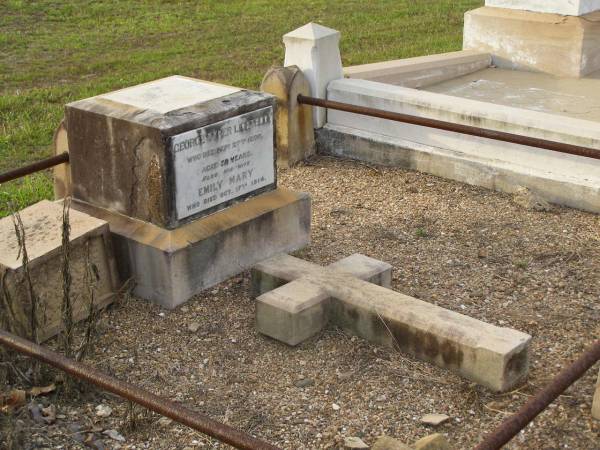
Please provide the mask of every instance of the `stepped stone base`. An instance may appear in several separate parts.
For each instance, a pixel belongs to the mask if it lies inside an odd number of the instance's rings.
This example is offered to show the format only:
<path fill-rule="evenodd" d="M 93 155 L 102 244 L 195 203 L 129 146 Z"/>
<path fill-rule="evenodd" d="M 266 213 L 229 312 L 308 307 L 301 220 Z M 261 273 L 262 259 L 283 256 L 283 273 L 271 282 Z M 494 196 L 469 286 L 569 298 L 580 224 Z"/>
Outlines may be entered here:
<path fill-rule="evenodd" d="M 134 294 L 170 309 L 182 304 L 194 295 L 239 273 L 276 254 L 300 249 L 309 243 L 310 235 L 311 206 L 308 194 L 292 192 L 281 188 L 253 198 L 175 229 L 170 230 L 81 202 L 75 204 L 76 208 L 109 222 L 118 261 L 119 272 L 122 280 L 133 279 L 135 283 Z"/>

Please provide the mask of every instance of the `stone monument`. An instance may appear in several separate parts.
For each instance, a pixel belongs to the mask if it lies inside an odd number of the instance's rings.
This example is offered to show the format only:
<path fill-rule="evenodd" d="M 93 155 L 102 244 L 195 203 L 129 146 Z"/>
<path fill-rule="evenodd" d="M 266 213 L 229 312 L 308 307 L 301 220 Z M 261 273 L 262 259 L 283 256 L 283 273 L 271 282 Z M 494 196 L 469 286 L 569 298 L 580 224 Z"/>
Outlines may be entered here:
<path fill-rule="evenodd" d="M 488 52 L 493 55 L 493 63 L 498 67 L 543 72 L 559 76 L 579 78 L 596 71 L 600 69 L 600 0 L 486 0 L 485 7 L 468 12 L 465 16 L 464 49 Z"/>
<path fill-rule="evenodd" d="M 310 225 L 310 200 L 307 194 L 291 192 L 277 187 L 274 136 L 274 118 L 275 98 L 271 95 L 179 76 L 174 76 L 67 104 L 64 124 L 70 156 L 70 188 L 75 208 L 106 221 L 110 224 L 121 280 L 134 279 L 136 295 L 172 308 L 204 289 L 240 272 L 277 253 L 295 250 L 308 244 Z"/>

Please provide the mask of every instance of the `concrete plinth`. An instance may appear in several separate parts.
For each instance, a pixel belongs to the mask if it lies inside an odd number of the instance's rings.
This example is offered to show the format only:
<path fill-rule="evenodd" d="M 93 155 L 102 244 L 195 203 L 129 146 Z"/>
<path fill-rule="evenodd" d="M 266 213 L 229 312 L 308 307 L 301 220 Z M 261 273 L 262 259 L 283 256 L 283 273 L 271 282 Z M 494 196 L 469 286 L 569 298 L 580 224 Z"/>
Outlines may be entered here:
<path fill-rule="evenodd" d="M 311 208 L 309 195 L 280 189 L 260 195 L 216 213 L 182 226 L 173 231 L 81 202 L 76 202 L 73 207 L 109 222 L 119 266 L 119 272 L 123 281 L 132 278 L 136 281 L 134 294 L 169 308 L 174 308 L 201 291 L 251 267 L 260 261 L 278 253 L 296 250 L 308 244 L 310 237 Z"/>
<path fill-rule="evenodd" d="M 25 240 L 29 261 L 29 269 L 34 291 L 39 299 L 38 314 L 37 314 L 39 338 L 43 341 L 55 335 L 63 329 L 61 311 L 63 295 L 62 258 L 62 223 L 63 205 L 59 202 L 42 201 L 21 211 L 20 215 L 24 226 Z M 100 308 L 112 302 L 118 281 L 115 261 L 112 250 L 107 222 L 71 209 L 69 216 L 70 228 L 70 264 L 73 317 L 76 322 L 87 317 L 90 305 L 89 284 L 86 280 L 87 262 L 95 266 L 99 277 L 95 287 L 95 307 Z M 0 313 L 7 322 L 9 329 L 27 338 L 31 338 L 31 302 L 18 243 L 11 216 L 0 219 Z"/>
<path fill-rule="evenodd" d="M 538 71 L 560 76 L 580 78 L 600 69 L 600 11 L 578 17 L 500 8 L 484 7 L 465 13 L 465 20 L 463 49 L 492 53 L 494 64 L 499 67 L 520 70 Z"/>
<path fill-rule="evenodd" d="M 393 291 L 387 287 L 391 268 L 386 264 L 361 255 L 355 255 L 328 267 L 321 267 L 287 255 L 280 255 L 262 262 L 253 268 L 253 285 L 257 294 L 257 327 L 260 332 L 294 346 L 317 333 L 329 321 L 371 342 L 397 348 L 423 360 L 454 371 L 467 378 L 496 391 L 504 391 L 523 381 L 528 373 L 530 336 L 515 330 L 497 327 Z M 371 280 L 384 286 L 377 285 L 364 280 Z"/>

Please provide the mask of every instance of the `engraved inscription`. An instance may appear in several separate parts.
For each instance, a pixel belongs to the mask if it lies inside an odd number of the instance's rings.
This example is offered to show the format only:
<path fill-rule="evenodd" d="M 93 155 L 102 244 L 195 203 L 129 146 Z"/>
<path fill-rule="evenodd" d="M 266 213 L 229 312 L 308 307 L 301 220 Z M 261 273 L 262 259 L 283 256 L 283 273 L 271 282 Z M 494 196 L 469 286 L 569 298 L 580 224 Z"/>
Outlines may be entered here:
<path fill-rule="evenodd" d="M 268 107 L 174 136 L 171 140 L 171 150 L 174 160 L 177 219 L 182 219 L 216 206 L 274 183 L 273 112 L 272 107 Z"/>

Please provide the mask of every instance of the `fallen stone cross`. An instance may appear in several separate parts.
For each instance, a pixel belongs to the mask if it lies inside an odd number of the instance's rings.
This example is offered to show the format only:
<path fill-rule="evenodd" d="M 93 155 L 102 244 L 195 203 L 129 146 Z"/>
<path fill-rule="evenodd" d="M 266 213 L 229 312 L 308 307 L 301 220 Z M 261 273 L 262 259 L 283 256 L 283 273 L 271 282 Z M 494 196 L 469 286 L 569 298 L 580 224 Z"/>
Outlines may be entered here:
<path fill-rule="evenodd" d="M 329 322 L 375 343 L 395 347 L 416 357 L 454 371 L 464 377 L 496 391 L 506 391 L 524 380 L 528 372 L 530 335 L 515 330 L 498 327 L 402 294 L 391 290 L 391 265 L 356 253 L 327 267 L 323 267 L 288 255 L 282 254 L 260 263 L 252 269 L 253 293 L 256 298 L 256 325 L 259 332 L 293 346 L 315 335 Z"/>

